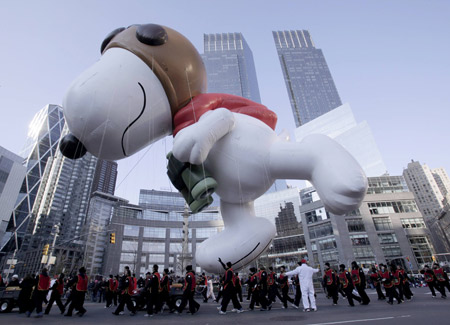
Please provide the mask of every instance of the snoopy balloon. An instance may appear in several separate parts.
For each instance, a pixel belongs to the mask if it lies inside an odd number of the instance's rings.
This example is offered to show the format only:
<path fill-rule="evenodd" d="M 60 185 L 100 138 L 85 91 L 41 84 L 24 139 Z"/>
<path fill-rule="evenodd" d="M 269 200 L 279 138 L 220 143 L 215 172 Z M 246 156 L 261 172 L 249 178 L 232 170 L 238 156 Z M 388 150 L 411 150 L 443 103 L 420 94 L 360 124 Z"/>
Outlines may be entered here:
<path fill-rule="evenodd" d="M 117 160 L 130 156 L 150 144 L 168 135 L 174 134 L 173 157 L 178 162 L 200 166 L 215 182 L 213 186 L 220 199 L 220 208 L 225 227 L 223 231 L 211 237 L 199 245 L 196 252 L 196 263 L 208 272 L 219 272 L 223 268 L 217 260 L 230 261 L 237 270 L 248 264 L 260 255 L 270 244 L 276 232 L 274 225 L 266 219 L 255 216 L 254 200 L 266 192 L 276 179 L 308 179 L 315 187 L 327 210 L 339 215 L 358 208 L 366 192 L 367 182 L 365 175 L 358 163 L 344 148 L 328 137 L 321 135 L 311 135 L 300 142 L 291 142 L 275 133 L 276 115 L 262 105 L 240 97 L 224 94 L 207 94 L 205 69 L 199 53 L 185 37 L 171 28 L 154 24 L 143 24 L 117 29 L 108 35 L 101 45 L 102 56 L 99 61 L 82 73 L 72 84 L 66 94 L 63 103 L 64 114 L 70 133 L 61 140 L 60 149 L 65 156 L 75 159 L 81 157 L 87 151 L 102 159 Z"/>

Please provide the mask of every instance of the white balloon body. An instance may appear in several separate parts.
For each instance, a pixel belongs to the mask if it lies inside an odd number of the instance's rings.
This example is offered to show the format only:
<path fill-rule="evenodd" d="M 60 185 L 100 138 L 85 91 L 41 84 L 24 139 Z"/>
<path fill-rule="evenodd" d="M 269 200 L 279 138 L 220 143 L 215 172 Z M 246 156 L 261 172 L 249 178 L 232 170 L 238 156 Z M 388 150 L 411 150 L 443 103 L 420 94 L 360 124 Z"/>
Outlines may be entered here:
<path fill-rule="evenodd" d="M 258 119 L 246 115 L 233 113 L 223 107 L 203 114 L 199 121 L 180 131 L 174 139 L 173 155 L 181 161 L 204 165 L 206 170 L 215 178 L 218 184 L 216 191 L 221 199 L 220 206 L 225 229 L 197 246 L 196 261 L 205 271 L 218 273 L 223 270 L 218 258 L 225 262 L 232 262 L 235 269 L 241 268 L 253 261 L 269 246 L 276 232 L 274 224 L 269 220 L 255 216 L 254 200 L 264 194 L 276 179 L 307 179 L 314 185 L 327 210 L 336 214 L 343 214 L 359 207 L 367 188 L 367 180 L 360 166 L 344 148 L 328 137 L 321 135 L 310 135 L 301 142 L 288 142 L 284 136 L 277 136 L 273 130 Z M 99 61 L 79 76 L 70 87 L 65 97 L 63 106 L 65 118 L 71 132 L 86 147 L 89 152 L 102 159 L 115 160 L 129 156 L 172 132 L 172 118 L 169 102 L 160 81 L 145 63 L 129 51 L 118 48 L 111 48 L 104 53 Z"/>
<path fill-rule="evenodd" d="M 110 160 L 117 160 L 130 156 L 158 139 L 171 134 L 172 126 L 172 118 L 169 103 L 161 83 L 149 67 L 139 58 L 129 51 L 119 48 L 112 48 L 105 52 L 97 62 L 81 74 L 70 86 L 63 101 L 64 116 L 71 133 L 80 140 L 90 153 L 100 158 Z"/>

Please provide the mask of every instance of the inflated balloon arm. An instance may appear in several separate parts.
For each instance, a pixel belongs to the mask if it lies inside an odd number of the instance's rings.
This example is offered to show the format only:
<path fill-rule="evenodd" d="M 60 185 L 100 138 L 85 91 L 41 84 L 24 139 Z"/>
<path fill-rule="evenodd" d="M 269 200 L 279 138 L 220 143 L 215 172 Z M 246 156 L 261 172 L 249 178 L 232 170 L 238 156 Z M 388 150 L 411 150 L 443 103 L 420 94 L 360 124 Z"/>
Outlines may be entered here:
<path fill-rule="evenodd" d="M 174 116 L 174 140 L 173 153 L 176 158 L 182 161 L 197 165 L 203 163 L 206 159 L 213 145 L 224 136 L 233 130 L 235 122 L 234 113 L 238 113 L 248 115 L 260 120 L 273 129 L 275 129 L 277 118 L 276 114 L 268 109 L 263 105 L 241 97 L 233 95 L 211 93 L 209 94 L 201 94 L 196 96 Z"/>

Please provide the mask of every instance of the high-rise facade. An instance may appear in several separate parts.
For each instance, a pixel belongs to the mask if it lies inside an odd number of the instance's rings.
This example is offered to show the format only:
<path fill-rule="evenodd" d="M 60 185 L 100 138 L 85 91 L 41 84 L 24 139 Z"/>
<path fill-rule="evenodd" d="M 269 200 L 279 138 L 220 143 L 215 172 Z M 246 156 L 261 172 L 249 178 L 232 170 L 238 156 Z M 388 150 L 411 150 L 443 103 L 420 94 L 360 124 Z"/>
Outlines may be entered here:
<path fill-rule="evenodd" d="M 3 240 L 9 220 L 22 184 L 26 173 L 26 168 L 22 165 L 24 158 L 23 158 L 0 146 L 0 247 L 3 246 Z"/>
<path fill-rule="evenodd" d="M 114 195 L 118 171 L 117 172 L 118 163 L 113 161 L 109 161 L 101 159 L 99 159 L 96 168 L 93 181 L 92 189 L 92 193 L 97 192 L 108 193 L 106 194 Z"/>
<path fill-rule="evenodd" d="M 446 234 L 445 229 L 442 227 L 440 217 L 444 211 L 445 206 L 448 201 L 448 196 L 450 192 L 450 181 L 448 176 L 444 169 L 440 168 L 436 169 L 432 169 L 428 166 L 417 161 L 412 160 L 403 171 L 403 175 L 410 189 L 414 194 L 419 208 L 423 215 L 427 225 L 430 229 L 432 234 L 432 240 L 438 254 L 444 254 L 450 252 L 450 247 L 449 234 Z"/>
<path fill-rule="evenodd" d="M 351 261 L 356 261 L 366 267 L 376 264 L 393 262 L 415 271 L 422 268 L 424 264 L 430 264 L 433 260 L 434 250 L 430 238 L 430 232 L 425 223 L 424 219 L 417 206 L 413 194 L 409 190 L 403 176 L 368 177 L 369 188 L 360 208 L 344 216 L 338 216 L 328 212 L 324 207 L 314 188 L 307 188 L 300 191 L 302 206 L 300 207 L 308 254 L 314 264 L 323 266 L 327 261 L 336 268 L 341 263 L 349 265 Z"/>
<path fill-rule="evenodd" d="M 273 31 L 273 36 L 278 54 L 288 93 L 296 125 L 298 127 L 341 105 L 341 101 L 324 56 L 321 50 L 316 48 L 308 30 L 292 30 L 290 31 Z"/>
<path fill-rule="evenodd" d="M 254 101 L 260 103 L 261 101 L 252 51 L 250 49 L 246 41 L 241 33 L 221 33 L 217 34 L 204 34 L 204 53 L 202 57 L 206 69 L 208 81 L 208 93 L 225 93 L 240 96 Z"/>
<path fill-rule="evenodd" d="M 23 151 L 20 155 L 25 158 L 24 165 L 26 168 L 26 174 L 21 186 L 19 194 L 8 223 L 5 236 L 8 240 L 1 248 L 3 252 L 14 252 L 21 247 L 29 223 L 32 218 L 32 210 L 40 185 L 42 177 L 46 169 L 46 165 L 49 158 L 55 155 L 58 150 L 58 143 L 65 123 L 61 106 L 55 105 L 47 105 L 35 115 L 29 127 L 27 142 Z"/>

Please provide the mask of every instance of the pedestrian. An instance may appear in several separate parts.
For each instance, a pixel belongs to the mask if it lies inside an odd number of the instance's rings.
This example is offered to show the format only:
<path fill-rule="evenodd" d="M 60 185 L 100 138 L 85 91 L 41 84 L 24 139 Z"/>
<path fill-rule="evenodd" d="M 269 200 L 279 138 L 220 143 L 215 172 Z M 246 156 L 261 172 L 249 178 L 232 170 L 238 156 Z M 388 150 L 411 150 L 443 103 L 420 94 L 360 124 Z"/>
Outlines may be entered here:
<path fill-rule="evenodd" d="M 235 275 L 232 269 L 232 263 L 227 261 L 226 266 L 219 257 L 218 261 L 219 261 L 222 265 L 225 270 L 224 281 L 223 297 L 221 307 L 219 313 L 222 315 L 226 314 L 227 307 L 231 299 L 233 306 L 233 311 L 239 313 L 243 312 L 242 306 L 240 304 L 237 298 L 237 293 L 235 287 L 236 280 Z"/>
<path fill-rule="evenodd" d="M 350 264 L 352 265 L 352 269 L 351 273 L 354 286 L 362 300 L 361 304 L 363 305 L 367 305 L 370 303 L 370 299 L 365 291 L 366 285 L 365 275 L 363 270 L 358 265 L 355 260 Z"/>
<path fill-rule="evenodd" d="M 257 275 L 259 294 L 259 299 L 260 307 L 261 305 L 260 311 L 266 311 L 271 309 L 272 305 L 270 301 L 268 301 L 266 297 L 268 293 L 267 277 L 267 273 L 264 266 L 260 266 L 258 276 Z"/>
<path fill-rule="evenodd" d="M 444 298 L 444 295 L 441 290 L 440 286 L 437 285 L 437 280 L 435 275 L 432 269 L 430 269 L 428 265 L 424 265 L 424 269 L 420 271 L 424 276 L 425 281 L 430 290 L 432 294 L 432 298 L 436 297 L 435 289 L 439 291 L 441 293 L 441 297 Z"/>
<path fill-rule="evenodd" d="M 295 290 L 294 303 L 291 305 L 298 310 L 300 302 L 302 294 L 299 280 L 298 275 L 294 275 L 292 278 L 292 283 L 294 287 Z"/>
<path fill-rule="evenodd" d="M 378 270 L 377 270 L 375 266 L 372 266 L 371 271 L 370 278 L 376 290 L 378 296 L 378 300 L 385 300 L 386 298 L 384 294 L 381 289 L 381 277 Z"/>
<path fill-rule="evenodd" d="M 327 261 L 325 264 L 325 270 L 323 278 L 324 285 L 326 286 L 327 294 L 328 292 L 328 297 L 332 298 L 333 301 L 333 305 L 337 305 L 338 299 L 338 286 L 339 282 L 335 272 L 333 269 L 331 269 L 330 265 Z"/>
<path fill-rule="evenodd" d="M 11 281 L 9 282 L 8 283 L 6 287 L 8 288 L 9 287 L 18 287 L 20 285 L 18 276 L 16 273 L 14 276 L 13 274 Z"/>
<path fill-rule="evenodd" d="M 113 302 L 114 296 L 116 297 L 115 301 L 115 305 L 117 305 L 117 298 L 116 294 L 115 294 L 118 287 L 118 281 L 114 278 L 112 274 L 110 274 L 107 283 L 105 294 L 106 305 L 105 308 L 109 308 L 111 307 Z"/>
<path fill-rule="evenodd" d="M 238 297 L 240 302 L 242 303 L 243 302 L 242 289 L 242 285 L 241 280 L 238 273 L 236 271 L 235 276 L 235 286 L 237 297 Z"/>
<path fill-rule="evenodd" d="M 153 271 L 148 282 L 144 289 L 147 294 L 147 299 L 146 303 L 147 307 L 147 314 L 143 315 L 146 317 L 152 317 L 154 308 L 156 313 L 161 309 L 159 300 L 160 282 L 161 279 L 158 270 L 159 266 L 155 264 L 153 267 Z"/>
<path fill-rule="evenodd" d="M 124 315 L 124 310 L 125 304 L 130 312 L 130 316 L 136 315 L 136 311 L 133 303 L 131 297 L 134 291 L 135 283 L 130 270 L 128 266 L 125 266 L 123 275 L 120 280 L 118 289 L 121 294 L 120 300 L 119 304 L 116 309 L 112 314 L 117 315 Z"/>
<path fill-rule="evenodd" d="M 34 280 L 30 274 L 27 274 L 20 284 L 18 285 L 21 289 L 18 298 L 19 313 L 25 313 L 31 308 L 32 304 L 32 300 L 31 298 L 33 290 L 34 284 Z"/>
<path fill-rule="evenodd" d="M 250 276 L 248 282 L 248 288 L 251 293 L 251 299 L 249 307 L 249 310 L 253 310 L 255 305 L 259 305 L 259 298 L 258 277 L 258 273 L 256 272 L 256 268 L 252 267 L 248 270 L 250 271 Z"/>
<path fill-rule="evenodd" d="M 207 277 L 204 272 L 203 272 L 200 278 L 200 285 L 203 287 L 201 293 L 203 297 L 203 302 L 206 303 L 208 302 L 207 293 Z"/>
<path fill-rule="evenodd" d="M 394 290 L 396 290 L 400 301 L 402 302 L 404 301 L 403 288 L 402 281 L 403 283 L 403 277 L 401 272 L 397 269 L 396 265 L 392 263 L 391 266 L 392 279 L 393 281 L 394 286 Z"/>
<path fill-rule="evenodd" d="M 287 304 L 288 300 L 291 304 L 295 302 L 294 301 L 290 296 L 289 298 L 289 287 L 288 278 L 286 275 L 284 266 L 280 266 L 280 275 L 277 280 L 281 290 L 281 301 L 283 304 L 282 308 L 287 310 Z"/>
<path fill-rule="evenodd" d="M 184 283 L 182 300 L 180 305 L 176 313 L 181 314 L 186 305 L 189 304 L 189 310 L 192 316 L 199 310 L 200 306 L 194 299 L 195 290 L 196 284 L 195 275 L 192 269 L 192 265 L 188 265 L 186 268 L 186 273 Z"/>
<path fill-rule="evenodd" d="M 40 318 L 43 317 L 42 306 L 48 292 L 50 285 L 51 280 L 47 273 L 47 269 L 43 268 L 41 272 L 35 279 L 35 283 L 34 290 L 32 296 L 33 303 L 26 314 L 27 317 L 29 317 L 36 307 L 36 314 L 37 312 L 36 318 Z"/>
<path fill-rule="evenodd" d="M 220 276 L 219 281 L 219 285 L 218 294 L 216 300 L 214 300 L 214 302 L 220 303 L 220 299 L 222 298 L 223 294 L 223 280 L 224 280 L 223 276 Z"/>
<path fill-rule="evenodd" d="M 88 287 L 88 277 L 86 274 L 86 270 L 83 266 L 79 270 L 79 274 L 71 279 L 68 284 L 68 287 L 73 287 L 71 295 L 71 302 L 67 312 L 64 316 L 68 316 L 68 317 L 72 316 L 73 311 L 75 308 L 78 312 L 76 313 L 81 317 L 86 313 L 86 309 L 83 307 L 86 294 Z"/>
<path fill-rule="evenodd" d="M 214 289 L 212 279 L 209 275 L 207 278 L 208 279 L 207 284 L 207 299 L 209 299 L 210 297 L 214 300 L 212 301 L 216 301 L 216 298 L 214 294 Z"/>
<path fill-rule="evenodd" d="M 402 266 L 398 266 L 399 271 L 402 275 L 403 279 L 402 283 L 403 291 L 405 297 L 407 301 L 411 300 L 414 295 L 413 294 L 410 288 L 410 283 L 412 283 L 411 279 L 410 279 L 405 271 Z"/>
<path fill-rule="evenodd" d="M 436 283 L 438 287 L 439 287 L 443 298 L 446 298 L 446 287 L 449 292 L 450 292 L 449 278 L 448 277 L 447 273 L 440 267 L 438 263 L 434 263 L 433 266 L 433 271 L 436 277 Z"/>
<path fill-rule="evenodd" d="M 52 292 L 51 291 L 51 296 L 46 308 L 45 313 L 47 315 L 49 314 L 54 302 L 56 302 L 58 307 L 59 307 L 61 314 L 64 314 L 65 310 L 65 308 L 61 300 L 61 298 L 64 292 L 64 277 L 65 277 L 64 273 L 61 273 L 59 277 L 54 283 L 51 288 Z"/>
<path fill-rule="evenodd" d="M 299 266 L 294 270 L 286 273 L 287 276 L 291 277 L 295 275 L 298 275 L 300 283 L 301 288 L 304 311 L 306 312 L 313 311 L 317 311 L 317 308 L 315 298 L 315 294 L 312 277 L 315 272 L 316 274 L 319 270 L 311 267 L 307 265 L 307 261 L 303 258 L 298 264 Z"/>
<path fill-rule="evenodd" d="M 352 278 L 351 274 L 347 271 L 345 265 L 340 263 L 339 268 L 339 274 L 338 274 L 340 285 L 340 289 L 344 292 L 350 306 L 354 308 L 354 304 L 353 300 L 355 300 L 359 302 L 361 302 L 361 298 L 353 294 L 354 287 Z"/>
<path fill-rule="evenodd" d="M 394 297 L 397 301 L 400 305 L 402 302 L 399 297 L 397 292 L 395 289 L 393 280 L 394 280 L 393 274 L 388 270 L 386 265 L 382 264 L 380 264 L 380 272 L 381 280 L 386 292 L 386 295 L 388 299 L 387 303 L 391 305 L 393 305 L 393 301 Z"/>
<path fill-rule="evenodd" d="M 160 301 L 160 306 L 161 314 L 163 311 L 163 307 L 164 303 L 166 304 L 169 309 L 169 312 L 172 313 L 174 312 L 175 308 L 170 298 L 170 286 L 171 282 L 169 276 L 169 269 L 165 268 L 163 272 L 163 276 L 160 283 L 160 295 L 159 293 Z"/>

